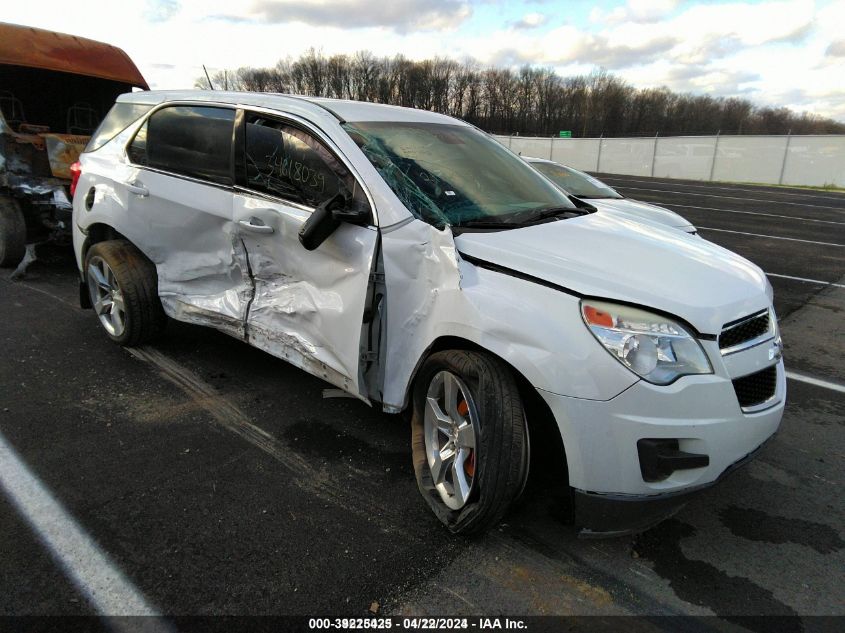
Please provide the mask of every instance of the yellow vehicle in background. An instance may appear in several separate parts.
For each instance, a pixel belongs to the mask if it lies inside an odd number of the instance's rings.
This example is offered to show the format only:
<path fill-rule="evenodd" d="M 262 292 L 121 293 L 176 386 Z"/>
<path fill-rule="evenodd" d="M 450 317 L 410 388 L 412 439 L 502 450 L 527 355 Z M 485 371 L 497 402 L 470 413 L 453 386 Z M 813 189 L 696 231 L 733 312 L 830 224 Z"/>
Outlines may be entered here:
<path fill-rule="evenodd" d="M 95 130 L 113 105 L 117 96 L 137 88 L 147 90 L 148 85 L 134 63 L 123 50 L 107 44 L 75 36 L 23 26 L 0 23 L 0 266 L 18 266 L 21 274 L 28 260 L 34 259 L 34 243 L 69 236 L 74 164 Z"/>

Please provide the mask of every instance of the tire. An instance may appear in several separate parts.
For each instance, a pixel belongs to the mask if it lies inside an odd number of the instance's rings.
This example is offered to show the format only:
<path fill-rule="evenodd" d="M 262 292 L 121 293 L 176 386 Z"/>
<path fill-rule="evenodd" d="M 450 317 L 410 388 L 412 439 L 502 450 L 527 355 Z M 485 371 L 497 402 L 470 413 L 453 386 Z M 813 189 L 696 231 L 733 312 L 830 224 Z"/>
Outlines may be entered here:
<path fill-rule="evenodd" d="M 97 243 L 90 248 L 85 257 L 85 274 L 91 303 L 106 333 L 112 341 L 124 346 L 137 346 L 153 340 L 163 332 L 166 324 L 166 318 L 158 296 L 156 267 L 136 247 L 126 240 L 112 240 Z"/>
<path fill-rule="evenodd" d="M 471 351 L 452 350 L 434 353 L 425 361 L 414 384 L 412 422 L 412 448 L 414 467 L 419 490 L 432 511 L 451 532 L 458 534 L 480 533 L 496 525 L 523 490 L 527 478 L 529 457 L 525 414 L 515 378 L 505 363 L 490 354 Z M 457 394 L 448 405 L 450 391 Z M 471 433 L 465 429 L 466 425 L 473 427 Z"/>
<path fill-rule="evenodd" d="M 17 266 L 23 258 L 25 253 L 26 233 L 26 226 L 24 217 L 19 204 L 14 198 L 0 194 L 0 266 L 5 267 Z"/>

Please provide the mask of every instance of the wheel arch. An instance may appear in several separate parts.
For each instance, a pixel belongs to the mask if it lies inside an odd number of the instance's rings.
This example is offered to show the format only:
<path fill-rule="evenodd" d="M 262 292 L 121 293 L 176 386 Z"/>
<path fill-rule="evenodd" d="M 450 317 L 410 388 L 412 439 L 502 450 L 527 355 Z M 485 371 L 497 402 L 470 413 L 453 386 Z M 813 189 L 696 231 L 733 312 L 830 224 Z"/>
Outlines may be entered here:
<path fill-rule="evenodd" d="M 405 402 L 407 409 L 410 402 L 410 397 L 421 367 L 432 354 L 448 350 L 458 350 L 482 352 L 493 356 L 508 367 L 516 381 L 525 409 L 531 446 L 531 473 L 528 478 L 542 486 L 546 482 L 553 484 L 550 488 L 568 492 L 569 477 L 565 443 L 551 409 L 539 392 L 520 370 L 512 363 L 493 350 L 489 349 L 474 341 L 459 336 L 446 335 L 436 338 L 419 358 L 407 386 Z"/>
<path fill-rule="evenodd" d="M 104 241 L 120 239 L 130 241 L 124 235 L 108 224 L 100 222 L 96 222 L 86 228 L 86 236 L 83 242 L 81 250 L 81 264 L 84 266 L 85 259 L 88 251 L 93 245 Z"/>

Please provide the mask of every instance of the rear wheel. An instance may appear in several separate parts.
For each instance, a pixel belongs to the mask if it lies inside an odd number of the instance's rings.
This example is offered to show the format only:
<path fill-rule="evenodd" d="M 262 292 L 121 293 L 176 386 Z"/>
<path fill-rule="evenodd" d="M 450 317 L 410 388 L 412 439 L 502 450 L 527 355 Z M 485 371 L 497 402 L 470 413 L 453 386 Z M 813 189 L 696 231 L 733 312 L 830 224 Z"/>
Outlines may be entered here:
<path fill-rule="evenodd" d="M 12 267 L 20 263 L 25 254 L 26 230 L 25 220 L 19 204 L 14 198 L 4 195 L 0 195 L 0 267 Z"/>
<path fill-rule="evenodd" d="M 419 488 L 425 500 L 438 517 L 452 532 L 466 534 L 484 531 L 498 523 L 522 490 L 527 476 L 529 459 L 524 411 L 516 383 L 510 369 L 498 359 L 486 353 L 456 350 L 435 353 L 424 364 L 415 383 L 412 434 L 414 466 Z"/>
<path fill-rule="evenodd" d="M 87 253 L 85 261 L 85 273 L 91 304 L 106 334 L 115 342 L 122 345 L 131 346 L 142 344 L 153 339 L 161 333 L 167 323 L 157 292 L 157 275 L 155 267 L 139 250 L 126 240 L 112 240 L 95 244 Z"/>

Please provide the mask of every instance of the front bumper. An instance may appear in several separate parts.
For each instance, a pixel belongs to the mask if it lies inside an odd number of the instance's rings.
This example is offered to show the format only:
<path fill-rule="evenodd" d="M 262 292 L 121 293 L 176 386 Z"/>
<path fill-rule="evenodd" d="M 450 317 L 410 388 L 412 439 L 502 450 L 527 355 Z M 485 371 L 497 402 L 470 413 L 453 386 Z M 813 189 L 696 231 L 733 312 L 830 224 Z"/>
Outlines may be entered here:
<path fill-rule="evenodd" d="M 786 394 L 786 382 L 783 362 L 778 361 L 775 397 L 768 408 L 754 413 L 742 413 L 730 378 L 725 375 L 686 376 L 668 386 L 656 386 L 641 380 L 611 400 L 599 401 L 574 398 L 541 392 L 556 418 L 565 447 L 570 484 L 578 496 L 591 500 L 593 507 L 607 505 L 593 497 L 642 499 L 650 496 L 649 506 L 676 505 L 665 495 L 686 493 L 716 482 L 723 474 L 752 453 L 776 432 L 782 417 Z M 707 465 L 680 469 L 657 481 L 646 481 L 643 475 L 637 444 L 642 439 L 677 440 L 678 449 L 685 453 L 708 456 Z"/>
<path fill-rule="evenodd" d="M 688 502 L 702 492 L 720 482 L 737 469 L 755 458 L 768 442 L 771 437 L 754 450 L 730 466 L 713 482 L 678 491 L 654 495 L 621 495 L 592 493 L 576 489 L 572 490 L 575 524 L 581 528 L 580 536 L 584 538 L 606 538 L 641 532 L 676 513 Z"/>

